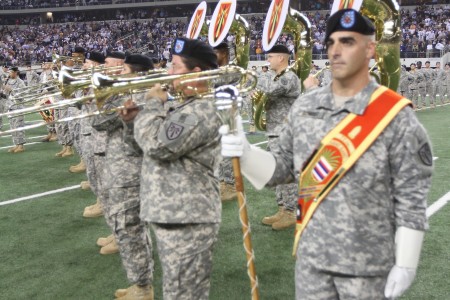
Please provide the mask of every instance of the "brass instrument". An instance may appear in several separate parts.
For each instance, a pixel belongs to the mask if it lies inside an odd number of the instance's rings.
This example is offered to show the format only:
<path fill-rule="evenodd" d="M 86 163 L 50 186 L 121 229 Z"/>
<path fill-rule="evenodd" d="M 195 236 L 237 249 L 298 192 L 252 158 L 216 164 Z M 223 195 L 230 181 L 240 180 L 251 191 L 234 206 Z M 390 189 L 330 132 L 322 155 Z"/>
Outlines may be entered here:
<path fill-rule="evenodd" d="M 174 80 L 180 81 L 178 85 L 189 88 L 189 84 L 194 82 L 205 81 L 209 83 L 221 76 L 232 74 L 240 74 L 248 80 L 240 85 L 242 91 L 247 92 L 256 86 L 256 75 L 253 71 L 248 71 L 236 66 L 229 66 L 218 69 L 191 73 L 176 75 L 169 75 L 161 74 L 160 68 L 158 73 L 144 76 L 130 77 L 130 74 L 120 76 L 112 77 L 97 73 L 92 76 L 91 81 L 94 87 L 94 95 L 90 95 L 78 98 L 62 100 L 56 103 L 34 107 L 29 107 L 2 114 L 0 116 L 16 117 L 52 109 L 57 109 L 84 103 L 95 99 L 97 103 L 98 111 L 67 118 L 51 121 L 53 122 L 43 122 L 6 131 L 0 132 L 0 136 L 23 130 L 32 129 L 46 125 L 70 121 L 71 120 L 84 118 L 100 114 L 113 112 L 113 110 L 102 110 L 106 99 L 113 95 L 130 92 L 141 92 L 152 87 L 158 83 L 164 85 L 171 85 Z M 206 98 L 212 98 L 213 87 L 210 83 L 212 89 L 198 96 Z M 184 93 L 175 91 L 178 98 L 182 97 Z M 114 111 L 123 108 L 117 106 Z M 141 102 L 137 105 L 144 105 Z"/>
<path fill-rule="evenodd" d="M 266 127 L 265 106 L 268 99 L 268 98 L 267 94 L 262 91 L 258 89 L 251 95 L 251 99 L 253 114 L 254 124 L 257 129 L 261 131 L 265 131 Z"/>
<path fill-rule="evenodd" d="M 239 66 L 245 69 L 248 67 L 249 58 L 250 42 L 250 30 L 248 22 L 240 15 L 236 14 L 230 28 L 230 32 L 235 36 L 235 55 L 234 59 L 231 63 Z"/>
<path fill-rule="evenodd" d="M 13 111 L 0 114 L 0 117 L 5 116 L 12 118 L 30 114 L 37 113 L 41 111 L 56 109 L 62 108 L 70 106 L 73 106 L 77 104 L 86 102 L 94 99 L 94 95 L 89 95 L 83 97 L 70 99 L 66 99 L 55 103 L 35 106 L 31 107 L 27 107 L 22 109 L 13 110 Z M 47 95 L 41 98 L 46 98 L 51 97 Z M 30 128 L 25 128 L 28 129 Z"/>
<path fill-rule="evenodd" d="M 75 63 L 79 64 L 83 63 L 84 59 L 84 57 L 82 56 L 63 56 L 53 53 L 52 56 L 52 61 L 54 64 L 58 66 L 60 64 L 58 63 L 65 62 L 71 60 Z"/>
<path fill-rule="evenodd" d="M 81 89 L 88 88 L 91 84 L 91 79 L 88 77 L 76 77 L 69 74 L 69 72 L 65 71 L 61 71 L 59 74 L 59 78 L 58 78 L 60 85 L 61 93 L 63 97 L 67 98 L 71 96 L 74 92 Z"/>
<path fill-rule="evenodd" d="M 360 10 L 361 14 L 371 19 L 375 26 L 375 35 L 377 43 L 375 60 L 379 69 L 379 82 L 384 85 L 395 91 L 397 90 L 400 78 L 401 69 L 400 58 L 400 47 L 401 37 L 399 4 L 394 0 L 364 0 Z"/>
<path fill-rule="evenodd" d="M 181 86 L 194 91 L 194 89 L 189 84 L 194 82 L 207 81 L 212 86 L 212 81 L 220 77 L 224 77 L 228 76 L 233 77 L 238 74 L 246 78 L 245 82 L 240 81 L 241 91 L 247 92 L 253 89 L 256 85 L 257 78 L 254 72 L 245 70 L 237 66 L 226 66 L 218 69 L 174 75 L 153 74 L 144 76 L 134 77 L 125 76 L 121 77 L 117 76 L 115 78 L 96 73 L 92 78 L 92 82 L 97 105 L 100 110 L 103 106 L 106 99 L 114 95 L 123 93 L 139 91 L 152 88 L 155 84 L 159 84 L 167 86 L 171 86 L 173 81 L 177 80 L 180 88 L 175 91 L 172 87 L 171 92 L 176 100 L 180 100 L 186 96 L 181 90 Z M 211 94 L 211 89 L 207 93 Z M 200 97 L 205 95 L 198 94 Z M 241 87 L 245 84 L 245 88 Z"/>
<path fill-rule="evenodd" d="M 294 63 L 289 66 L 283 73 L 291 70 L 295 72 L 299 78 L 303 89 L 303 81 L 309 76 L 312 59 L 312 49 L 311 24 L 309 20 L 305 15 L 290 7 L 288 2 L 279 10 L 274 10 L 275 2 L 273 0 L 265 21 L 263 36 L 263 47 L 265 51 L 271 50 L 281 32 L 292 34 L 295 47 L 295 58 Z M 253 117 L 257 130 L 266 131 L 265 107 L 268 97 L 262 91 L 258 90 L 251 96 L 253 112 Z M 278 24 L 273 21 L 281 16 L 276 13 L 283 14 L 284 10 L 286 16 L 283 24 Z M 283 74 L 280 74 L 273 79 L 275 80 Z M 278 30 L 277 26 L 282 26 L 281 30 Z"/>

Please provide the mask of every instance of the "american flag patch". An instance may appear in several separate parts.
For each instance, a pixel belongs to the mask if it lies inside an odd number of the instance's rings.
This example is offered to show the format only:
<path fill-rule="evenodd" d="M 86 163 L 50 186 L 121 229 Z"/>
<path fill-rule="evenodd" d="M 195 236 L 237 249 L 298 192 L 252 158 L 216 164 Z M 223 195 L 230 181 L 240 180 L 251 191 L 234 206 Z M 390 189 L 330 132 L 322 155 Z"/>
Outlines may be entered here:
<path fill-rule="evenodd" d="M 327 176 L 333 169 L 332 167 L 324 156 L 321 156 L 321 157 L 314 168 L 312 172 L 312 174 L 315 180 L 319 182 L 323 181 Z"/>

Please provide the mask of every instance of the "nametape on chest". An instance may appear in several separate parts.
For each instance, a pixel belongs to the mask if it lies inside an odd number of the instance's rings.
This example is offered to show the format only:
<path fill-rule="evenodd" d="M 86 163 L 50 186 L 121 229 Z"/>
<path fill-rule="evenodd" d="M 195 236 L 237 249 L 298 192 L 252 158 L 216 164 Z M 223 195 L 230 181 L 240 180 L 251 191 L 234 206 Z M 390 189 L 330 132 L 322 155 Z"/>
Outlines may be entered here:
<path fill-rule="evenodd" d="M 197 125 L 198 121 L 196 116 L 194 115 L 180 113 L 173 115 L 167 120 L 163 131 L 161 131 L 159 138 L 162 142 L 168 144 L 176 142 L 178 140 L 182 140 L 182 137 L 188 134 L 193 127 Z"/>

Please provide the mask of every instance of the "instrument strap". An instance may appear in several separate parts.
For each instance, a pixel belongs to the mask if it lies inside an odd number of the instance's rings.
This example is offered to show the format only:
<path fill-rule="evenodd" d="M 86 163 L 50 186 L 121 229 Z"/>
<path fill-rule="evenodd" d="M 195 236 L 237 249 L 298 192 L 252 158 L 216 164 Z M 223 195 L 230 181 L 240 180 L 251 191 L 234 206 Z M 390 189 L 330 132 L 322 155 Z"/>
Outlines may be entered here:
<path fill-rule="evenodd" d="M 319 146 L 312 154 L 302 169 L 299 184 L 299 193 L 296 228 L 293 255 L 295 256 L 301 235 L 315 211 L 331 190 L 372 144 L 382 132 L 405 106 L 412 105 L 410 101 L 384 86 L 380 87 L 374 91 L 363 115 L 349 114 L 333 129 L 323 138 Z"/>

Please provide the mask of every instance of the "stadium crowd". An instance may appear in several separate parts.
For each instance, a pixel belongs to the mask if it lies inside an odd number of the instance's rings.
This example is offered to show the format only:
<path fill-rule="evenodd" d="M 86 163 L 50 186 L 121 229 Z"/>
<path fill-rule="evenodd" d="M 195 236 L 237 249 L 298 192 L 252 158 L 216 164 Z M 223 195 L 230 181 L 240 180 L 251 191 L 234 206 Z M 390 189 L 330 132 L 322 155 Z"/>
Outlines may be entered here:
<path fill-rule="evenodd" d="M 52 52 L 61 55 L 69 55 L 76 45 L 84 47 L 89 51 L 97 51 L 105 53 L 114 50 L 136 52 L 147 52 L 151 56 L 169 59 L 170 55 L 167 50 L 176 37 L 182 36 L 186 30 L 187 23 L 193 10 L 183 10 L 159 8 L 142 10 L 133 9 L 111 10 L 101 14 L 94 12 L 66 12 L 60 15 L 55 15 L 52 23 L 39 25 L 39 17 L 21 18 L 21 24 L 29 24 L 25 26 L 4 26 L 0 28 L 0 60 L 13 65 L 23 65 L 27 63 L 36 63 L 51 59 Z M 402 40 L 401 47 L 401 58 L 414 57 L 438 57 L 450 50 L 450 5 L 423 5 L 412 8 L 402 7 L 401 12 Z M 326 20 L 329 16 L 329 11 L 310 11 L 305 13 L 311 22 L 312 26 L 313 50 L 313 59 L 319 59 L 326 58 L 326 54 L 324 42 Z M 264 24 L 265 14 L 244 15 L 249 21 L 251 30 L 250 51 L 251 60 L 264 60 L 261 39 Z M 286 45 L 290 50 L 294 50 L 294 42 L 292 36 L 287 34 L 282 34 L 279 39 L 279 43 Z M 251 12 L 253 8 L 249 6 L 243 6 L 243 12 Z M 183 22 L 172 17 L 187 17 Z M 0 23 L 9 19 L 1 18 Z M 229 42 L 234 39 L 230 35 Z"/>

